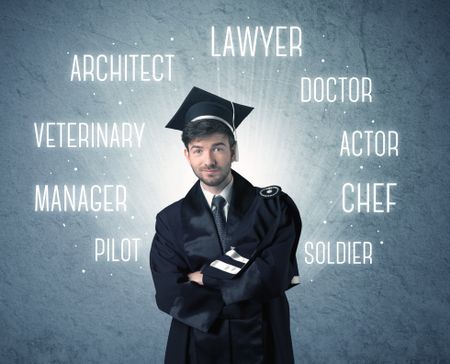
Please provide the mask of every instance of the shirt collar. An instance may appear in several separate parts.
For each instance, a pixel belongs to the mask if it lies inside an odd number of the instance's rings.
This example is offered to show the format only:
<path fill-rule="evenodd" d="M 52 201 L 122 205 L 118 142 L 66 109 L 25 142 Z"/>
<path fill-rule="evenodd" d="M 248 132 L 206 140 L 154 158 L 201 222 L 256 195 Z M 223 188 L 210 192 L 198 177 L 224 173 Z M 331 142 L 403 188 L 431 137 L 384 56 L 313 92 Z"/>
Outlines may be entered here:
<path fill-rule="evenodd" d="M 226 201 L 229 204 L 231 200 L 232 186 L 234 181 L 233 177 L 231 180 L 223 189 L 218 195 L 222 196 Z M 200 183 L 201 188 L 204 195 L 207 201 L 209 208 L 212 204 L 212 200 L 215 195 L 212 193 L 203 188 L 202 184 Z"/>

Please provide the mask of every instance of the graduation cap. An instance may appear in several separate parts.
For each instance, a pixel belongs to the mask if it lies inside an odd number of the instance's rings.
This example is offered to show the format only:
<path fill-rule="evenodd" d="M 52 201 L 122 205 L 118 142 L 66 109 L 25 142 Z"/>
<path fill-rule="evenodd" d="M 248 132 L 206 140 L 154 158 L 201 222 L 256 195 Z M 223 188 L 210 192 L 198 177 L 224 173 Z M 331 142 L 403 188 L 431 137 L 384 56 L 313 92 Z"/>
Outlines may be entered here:
<path fill-rule="evenodd" d="M 249 114 L 253 109 L 253 107 L 238 104 L 225 99 L 197 87 L 193 87 L 175 114 L 166 126 L 166 128 L 183 131 L 186 124 L 190 122 L 195 122 L 203 120 L 216 120 L 225 124 L 232 132 L 236 139 L 236 129 Z M 236 144 L 235 155 L 236 162 L 238 159 L 237 146 Z"/>

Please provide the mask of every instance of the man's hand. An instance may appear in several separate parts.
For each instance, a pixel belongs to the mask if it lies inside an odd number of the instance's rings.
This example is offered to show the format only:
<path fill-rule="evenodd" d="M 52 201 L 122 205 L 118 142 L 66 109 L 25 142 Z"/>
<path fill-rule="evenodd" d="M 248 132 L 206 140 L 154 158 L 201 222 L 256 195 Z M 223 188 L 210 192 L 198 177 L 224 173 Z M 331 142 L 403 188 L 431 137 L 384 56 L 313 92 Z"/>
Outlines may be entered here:
<path fill-rule="evenodd" d="M 203 275 L 200 271 L 196 271 L 196 272 L 189 273 L 188 276 L 189 281 L 195 282 L 196 283 L 200 285 L 203 285 Z"/>

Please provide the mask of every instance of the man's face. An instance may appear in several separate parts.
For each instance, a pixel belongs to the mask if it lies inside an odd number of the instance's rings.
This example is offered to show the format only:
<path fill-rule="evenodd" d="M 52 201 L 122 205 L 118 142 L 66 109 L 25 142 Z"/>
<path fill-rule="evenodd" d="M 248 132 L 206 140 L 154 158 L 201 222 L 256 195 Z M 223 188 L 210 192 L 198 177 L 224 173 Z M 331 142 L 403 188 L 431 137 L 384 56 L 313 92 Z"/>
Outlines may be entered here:
<path fill-rule="evenodd" d="M 230 146 L 228 136 L 221 133 L 215 133 L 208 136 L 192 140 L 185 151 L 185 156 L 189 162 L 196 176 L 207 186 L 219 186 L 223 183 L 229 181 L 231 170 L 231 165 L 234 160 L 234 150 Z"/>

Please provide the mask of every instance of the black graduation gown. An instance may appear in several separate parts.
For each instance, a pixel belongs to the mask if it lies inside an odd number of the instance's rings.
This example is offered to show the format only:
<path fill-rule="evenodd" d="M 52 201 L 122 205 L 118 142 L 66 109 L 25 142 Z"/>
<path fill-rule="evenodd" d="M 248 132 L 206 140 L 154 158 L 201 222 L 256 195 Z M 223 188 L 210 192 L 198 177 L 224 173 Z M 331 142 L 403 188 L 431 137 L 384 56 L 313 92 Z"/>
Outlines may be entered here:
<path fill-rule="evenodd" d="M 232 249 L 223 253 L 213 218 L 198 181 L 183 199 L 163 209 L 156 217 L 156 232 L 150 252 L 150 265 L 156 292 L 156 302 L 159 309 L 173 317 L 166 348 L 165 363 L 171 364 L 192 363 L 237 364 L 275 363 L 286 364 L 294 362 L 290 330 L 289 306 L 284 292 L 298 283 L 298 268 L 295 256 L 301 229 L 300 215 L 293 201 L 278 187 L 261 189 L 254 186 L 233 170 L 233 192 L 227 219 L 227 234 Z M 203 271 L 203 286 L 189 281 L 186 274 L 196 271 Z"/>

